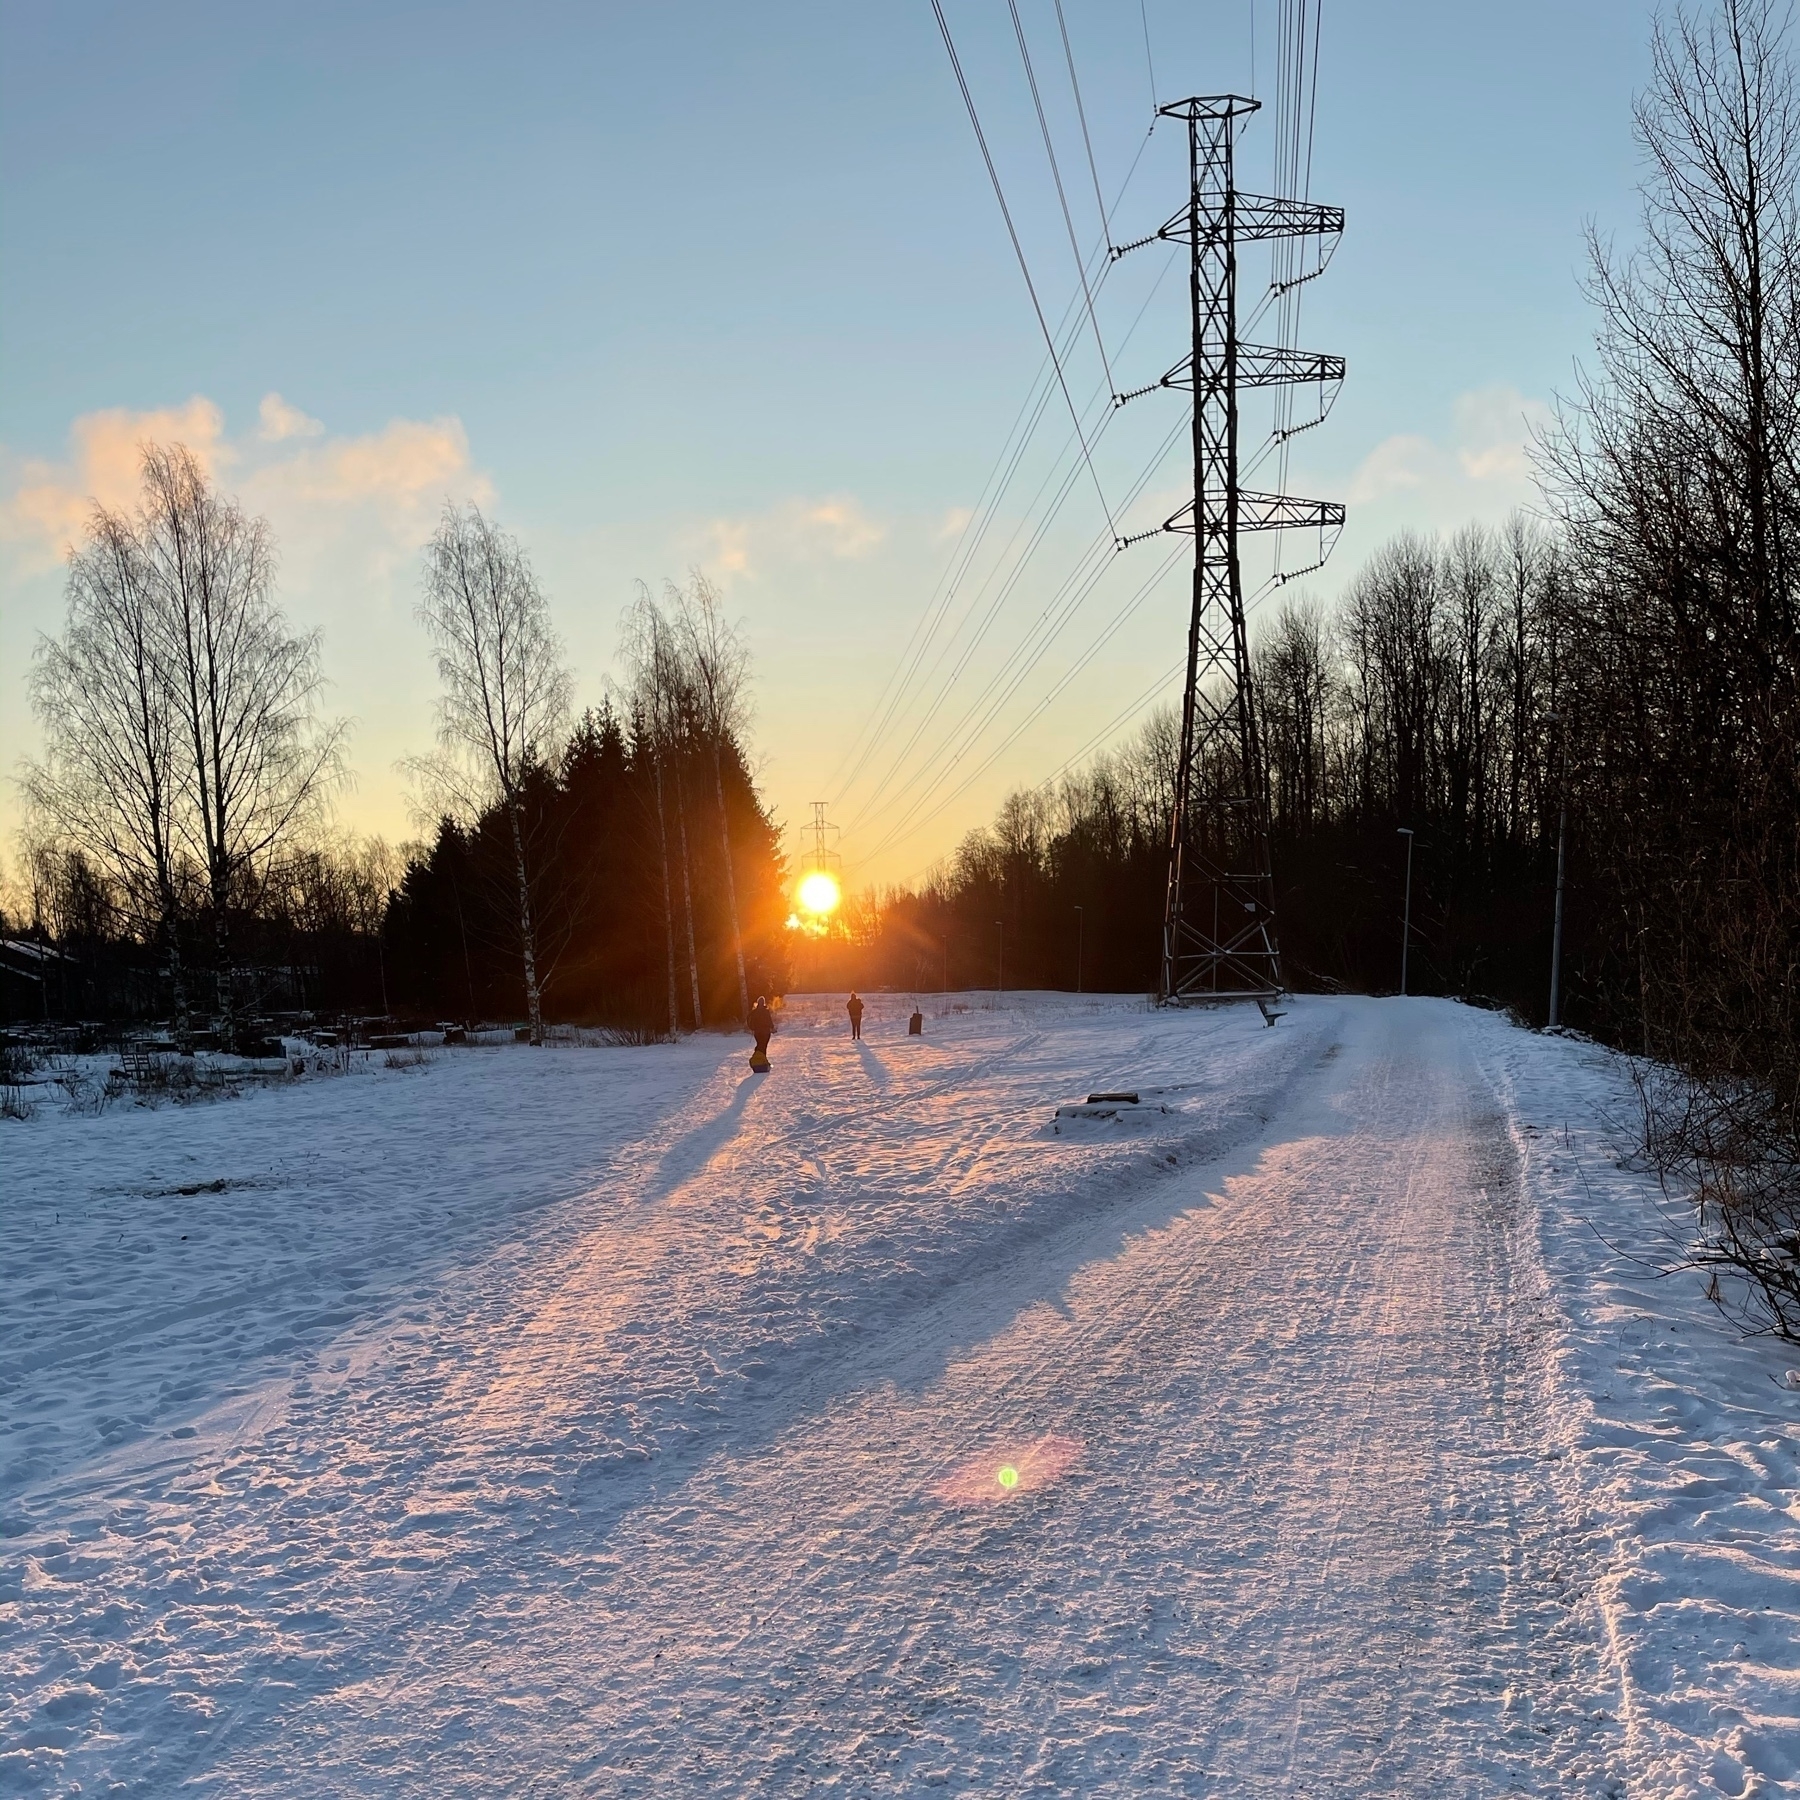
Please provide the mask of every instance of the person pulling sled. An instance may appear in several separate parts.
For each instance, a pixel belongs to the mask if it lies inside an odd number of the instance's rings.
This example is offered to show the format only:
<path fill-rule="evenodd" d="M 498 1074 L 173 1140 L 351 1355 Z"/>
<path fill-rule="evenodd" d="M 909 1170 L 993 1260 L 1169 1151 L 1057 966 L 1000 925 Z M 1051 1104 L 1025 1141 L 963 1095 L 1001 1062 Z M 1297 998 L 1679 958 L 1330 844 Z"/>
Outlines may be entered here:
<path fill-rule="evenodd" d="M 750 1011 L 748 1024 L 756 1042 L 749 1060 L 751 1071 L 759 1073 L 768 1072 L 771 1066 L 767 1051 L 769 1039 L 774 1029 L 774 1020 L 765 997 L 759 995 Z"/>
<path fill-rule="evenodd" d="M 853 1041 L 861 1039 L 861 1025 L 864 1012 L 864 1003 L 853 989 L 849 996 L 846 1009 L 849 1016 Z"/>

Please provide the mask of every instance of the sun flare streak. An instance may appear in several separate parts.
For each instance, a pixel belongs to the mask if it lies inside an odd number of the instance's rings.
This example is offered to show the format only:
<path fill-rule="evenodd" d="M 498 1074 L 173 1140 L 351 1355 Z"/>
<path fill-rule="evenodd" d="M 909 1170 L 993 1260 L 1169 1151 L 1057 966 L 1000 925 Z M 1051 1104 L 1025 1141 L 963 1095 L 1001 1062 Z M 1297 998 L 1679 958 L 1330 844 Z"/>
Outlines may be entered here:
<path fill-rule="evenodd" d="M 1085 1445 L 1077 1438 L 1053 1434 L 1023 1443 L 1016 1443 L 969 1459 L 936 1484 L 933 1491 L 938 1500 L 954 1506 L 976 1506 L 1006 1501 L 1019 1495 L 1051 1486 L 1079 1460 Z"/>

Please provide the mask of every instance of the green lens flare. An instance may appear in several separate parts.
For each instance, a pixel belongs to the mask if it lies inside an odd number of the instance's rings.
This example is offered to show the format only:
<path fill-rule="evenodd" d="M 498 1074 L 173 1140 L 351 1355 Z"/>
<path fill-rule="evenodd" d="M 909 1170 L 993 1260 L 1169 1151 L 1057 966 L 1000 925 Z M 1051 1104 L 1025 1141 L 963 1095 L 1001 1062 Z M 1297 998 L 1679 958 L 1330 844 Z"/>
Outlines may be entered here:
<path fill-rule="evenodd" d="M 1002 1488 L 1010 1490 L 1018 1484 L 1019 1476 L 1017 1469 L 1009 1464 L 1001 1467 L 997 1473 L 997 1478 Z"/>

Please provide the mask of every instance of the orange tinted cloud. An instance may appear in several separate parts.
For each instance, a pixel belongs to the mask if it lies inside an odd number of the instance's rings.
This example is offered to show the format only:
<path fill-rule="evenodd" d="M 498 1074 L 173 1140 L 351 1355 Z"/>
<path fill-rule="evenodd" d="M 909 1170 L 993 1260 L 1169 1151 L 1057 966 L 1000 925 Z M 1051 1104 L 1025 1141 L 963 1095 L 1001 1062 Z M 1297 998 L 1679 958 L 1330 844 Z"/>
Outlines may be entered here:
<path fill-rule="evenodd" d="M 49 558 L 58 558 L 79 536 L 95 502 L 112 509 L 134 506 L 139 494 L 141 447 L 150 442 L 185 444 L 215 476 L 231 457 L 224 440 L 224 417 L 217 404 L 197 395 L 181 406 L 138 412 L 116 407 L 78 417 L 70 431 L 70 458 L 62 465 L 35 458 L 24 462 L 16 488 L 0 508 L 0 531 Z"/>
<path fill-rule="evenodd" d="M 326 513 L 371 510 L 408 542 L 426 528 L 446 498 L 491 500 L 491 484 L 473 469 L 466 432 L 455 416 L 428 421 L 396 419 L 377 431 L 357 436 L 328 437 L 323 424 L 272 392 L 260 404 L 257 428 L 240 440 L 227 437 L 222 409 L 201 395 L 179 406 L 139 412 L 117 407 L 81 416 L 71 427 L 67 460 L 29 459 L 22 464 L 12 492 L 0 504 L 0 534 L 18 544 L 24 561 L 43 567 L 58 561 L 81 534 L 93 505 L 129 509 L 139 500 L 141 450 L 148 443 L 181 443 L 191 450 L 215 479 L 239 493 L 253 510 L 269 515 L 279 531 L 296 523 L 331 535 Z"/>

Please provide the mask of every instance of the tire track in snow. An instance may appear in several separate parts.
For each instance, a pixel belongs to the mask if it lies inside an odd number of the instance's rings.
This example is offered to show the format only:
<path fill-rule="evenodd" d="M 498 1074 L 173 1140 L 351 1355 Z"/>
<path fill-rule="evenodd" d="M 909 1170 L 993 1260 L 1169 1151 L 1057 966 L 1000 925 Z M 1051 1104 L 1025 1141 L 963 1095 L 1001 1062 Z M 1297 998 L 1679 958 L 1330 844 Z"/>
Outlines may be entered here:
<path fill-rule="evenodd" d="M 1203 1264 L 1191 1264 L 1188 1276 L 1162 1294 L 1157 1306 L 1139 1313 L 1136 1288 L 1127 1286 L 1114 1296 L 1114 1304 L 1095 1313 L 1084 1349 L 1069 1344 L 1069 1332 L 1014 1361 L 995 1356 L 998 1366 L 987 1366 L 970 1378 L 979 1395 L 960 1421 L 966 1439 L 994 1429 L 996 1421 L 1018 1411 L 1020 1391 L 1053 1389 L 1067 1369 L 1086 1368 L 1088 1381 L 1098 1392 L 1092 1403 L 1072 1419 L 1058 1412 L 1057 1423 L 1088 1427 L 1095 1442 L 1103 1442 L 1103 1419 L 1121 1363 L 1141 1369 L 1149 1351 L 1168 1337 L 1168 1318 L 1177 1312 L 1194 1313 L 1208 1288 Z M 741 1745 L 714 1763 L 739 1772 L 735 1781 L 727 1776 L 727 1786 L 761 1786 L 765 1792 L 803 1786 L 803 1775 L 819 1773 L 820 1738 L 846 1734 L 852 1699 L 856 1699 L 859 1730 L 868 1724 L 869 1684 L 896 1680 L 896 1674 L 922 1657 L 922 1643 L 929 1642 L 933 1627 L 943 1628 L 942 1616 L 933 1615 L 923 1624 L 909 1617 L 887 1639 L 878 1655 L 863 1661 L 856 1693 L 841 1700 L 845 1718 L 815 1717 L 809 1722 L 817 1736 L 811 1749 L 795 1748 L 786 1765 L 778 1759 L 735 1760 L 750 1747 Z M 1355 1335 L 1364 1334 L 1363 1320 L 1391 1323 L 1417 1293 L 1392 1278 L 1396 1266 L 1404 1263 L 1411 1247 L 1404 1236 L 1404 1219 L 1392 1220 L 1379 1259 L 1387 1277 L 1368 1281 L 1368 1265 L 1353 1259 L 1340 1270 L 1347 1293 L 1368 1282 L 1360 1311 L 1352 1307 Z M 801 1562 L 782 1586 L 779 1602 L 752 1615 L 753 1628 L 766 1633 L 771 1621 L 786 1620 L 801 1625 L 830 1616 L 832 1591 L 841 1575 L 840 1562 L 856 1560 L 850 1552 L 839 1547 L 820 1569 L 809 1561 Z M 987 1520 L 970 1527 L 967 1520 L 928 1517 L 911 1531 L 911 1541 L 898 1551 L 896 1567 L 928 1578 L 946 1554 L 977 1558 L 985 1540 L 1004 1535 L 1004 1526 Z M 1482 1779 L 1498 1777 L 1499 1769 L 1445 1769 L 1426 1760 L 1425 1768 L 1376 1769 L 1368 1786 L 1340 1767 L 1334 1779 L 1333 1793 L 1423 1793 L 1427 1791 L 1490 1791 Z M 765 1511 L 783 1516 L 789 1525 L 804 1525 L 805 1517 L 797 1507 L 797 1490 L 811 1489 L 819 1479 L 816 1445 L 791 1444 L 784 1447 L 778 1462 L 787 1463 L 788 1481 L 781 1481 L 782 1467 L 770 1467 Z M 632 1769 L 609 1761 L 605 1770 L 608 1791 L 661 1791 L 662 1786 L 685 1792 L 706 1770 L 681 1764 L 671 1746 L 656 1760 L 662 1773 L 645 1773 L 642 1784 L 632 1783 Z M 1222 1256 L 1250 1254 L 1255 1248 L 1263 1222 L 1257 1218 L 1255 1187 L 1228 1204 L 1229 1218 L 1210 1243 Z M 1140 1791 L 1145 1770 L 1109 1772 L 1094 1768 L 1058 1769 L 1055 1751 L 1048 1752 L 1036 1774 L 1084 1791 Z M 661 1572 L 666 1578 L 680 1571 L 671 1588 L 679 1593 L 683 1582 L 698 1582 L 705 1591 L 680 1617 L 667 1620 L 676 1631 L 698 1631 L 694 1615 L 704 1615 L 721 1600 L 717 1582 L 707 1582 L 706 1569 L 681 1559 L 668 1546 Z M 934 1769 L 915 1766 L 887 1771 L 859 1763 L 855 1768 L 841 1768 L 841 1776 L 862 1792 L 891 1787 L 896 1791 L 934 1776 Z M 1261 1791 L 1260 1772 L 1239 1767 L 1213 1770 L 1222 1783 L 1218 1793 Z M 1132 1472 L 1131 1484 L 1149 1491 L 1142 1478 L 1154 1461 L 1154 1449 L 1147 1444 Z M 1525 1777 L 1538 1777 L 1544 1787 L 1557 1786 L 1568 1769 L 1525 1768 Z M 854 1435 L 849 1418 L 833 1417 L 827 1434 L 835 1442 L 848 1442 Z M 877 1458 L 876 1468 L 864 1472 L 864 1478 L 878 1478 L 908 1458 L 904 1448 L 897 1457 Z M 933 1401 L 955 1411 L 959 1396 L 949 1392 L 950 1376 L 937 1383 Z M 868 1597 L 868 1614 L 877 1638 L 884 1609 L 878 1589 Z M 1346 1506 L 1341 1480 L 1327 1491 L 1334 1504 L 1334 1525 L 1341 1525 Z M 804 1662 L 816 1684 L 827 1659 L 823 1651 Z M 913 1709 L 908 1713 L 901 1699 L 902 1717 L 916 1724 L 923 1714 L 914 1682 Z M 781 1678 L 784 1665 L 764 1659 L 761 1679 Z M 605 1723 L 608 1734 L 626 1730 L 626 1722 L 609 1714 Z M 973 1774 L 965 1763 L 958 1768 L 958 1780 L 981 1780 L 978 1763 Z M 702 1683 L 697 1699 L 699 1714 L 706 1715 L 710 1695 Z M 1277 1787 L 1290 1786 L 1285 1771 L 1273 1771 Z M 632 1679 L 656 1679 L 639 1666 L 632 1671 Z M 645 1555 L 653 1555 L 653 1540 L 646 1537 L 639 1547 Z M 690 1659 L 681 1664 L 684 1680 L 694 1678 Z M 1187 1768 L 1186 1775 L 1204 1778 L 1204 1769 Z M 1408 1184 L 1418 1183 L 1417 1158 Z M 905 1386 L 904 1363 L 895 1380 Z M 920 1446 L 913 1444 L 913 1458 L 920 1461 Z M 927 1421 L 916 1417 L 914 1427 L 927 1426 Z M 843 1514 L 833 1514 L 833 1525 L 837 1525 Z M 866 1731 L 855 1742 L 862 1744 L 869 1735 Z M 931 1335 L 931 1325 L 924 1323 L 925 1336 Z M 1588 1777 L 1604 1781 L 1589 1768 Z M 967 1655 L 971 1648 L 966 1639 L 962 1649 Z M 769 1452 L 769 1463 L 776 1463 L 776 1454 Z M 1017 1516 L 1005 1523 L 1020 1525 Z M 893 1529 L 895 1518 L 885 1522 Z M 1032 1418 L 1035 1427 L 1043 1418 Z"/>
<path fill-rule="evenodd" d="M 1577 1744 L 1564 1765 L 1456 1766 L 1431 1721 L 1440 1704 L 1469 1704 L 1439 1655 L 1392 1667 L 1420 1742 L 1391 1746 L 1394 1730 L 1302 1737 L 1283 1647 L 1317 1639 L 1321 1594 L 1355 1559 L 1333 1559 L 1333 1538 L 1354 1508 L 1333 1459 L 1354 1434 L 1377 1414 L 1388 1431 L 1420 1422 L 1406 1387 L 1382 1375 L 1409 1311 L 1432 1294 L 1417 1278 L 1413 1225 L 1422 1189 L 1436 1183 L 1440 1229 L 1456 1172 L 1431 1171 L 1417 1126 L 1405 1170 L 1394 1168 L 1395 1119 L 1379 1114 L 1358 1132 L 1247 1161 L 1216 1181 L 1220 1203 L 1192 1211 L 1165 1194 L 1114 1224 L 1070 1278 L 1056 1265 L 1045 1297 L 1017 1311 L 978 1284 L 940 1299 L 883 1338 L 885 1382 L 797 1395 L 796 1423 L 772 1445 L 728 1447 L 666 1499 L 642 1505 L 626 1523 L 602 1614 L 544 1597 L 519 1628 L 546 1666 L 530 1716 L 560 1753 L 543 1778 L 564 1792 L 911 1790 L 940 1781 L 1120 1793 L 1170 1785 L 1220 1795 L 1287 1791 L 1293 1769 L 1254 1754 L 1285 1736 L 1327 1759 L 1334 1793 L 1529 1791 L 1581 1772 Z M 1083 1435 L 1091 1454 L 1057 1489 L 975 1517 L 941 1512 L 926 1498 L 933 1472 L 1007 1431 L 1052 1427 Z M 1267 1493 L 1277 1516 L 1225 1571 L 1223 1598 L 1194 1580 L 1195 1524 L 1229 1534 Z M 1362 1206 L 1331 1222 L 1340 1250 L 1308 1278 L 1299 1252 L 1320 1250 L 1310 1191 L 1338 1160 L 1366 1180 Z M 1429 1508 L 1411 1576 L 1433 1618 L 1462 1604 L 1436 1573 Z M 460 1686 L 454 1669 L 391 1697 L 405 1714 L 479 1692 L 472 1666 Z M 1316 1661 L 1309 1692 L 1367 1699 L 1369 1682 L 1344 1666 L 1340 1629 L 1336 1662 Z M 1267 1330 L 1284 1304 L 1318 1307 L 1284 1351 L 1317 1359 L 1296 1379 Z M 1353 1620 L 1364 1657 L 1408 1623 L 1382 1617 L 1378 1591 Z M 1361 1496 L 1371 1508 L 1409 1483 L 1391 1466 Z M 991 1742 L 1027 1748 L 1024 1768 L 983 1760 Z M 1441 1430 L 1442 1382 L 1427 1394 L 1423 1426 Z M 585 1696 L 553 1730 L 555 1694 Z M 1201 1398 L 1218 1410 L 1185 1446 Z M 975 1342 L 944 1368 L 944 1337 Z M 431 1776 L 453 1792 L 451 1763 L 432 1761 Z M 1385 1546 L 1364 1527 L 1358 1549 L 1379 1556 Z M 1285 1608 L 1265 1604 L 1260 1588 L 1293 1594 Z M 1198 1745 L 1168 1739 L 1186 1716 Z"/>

